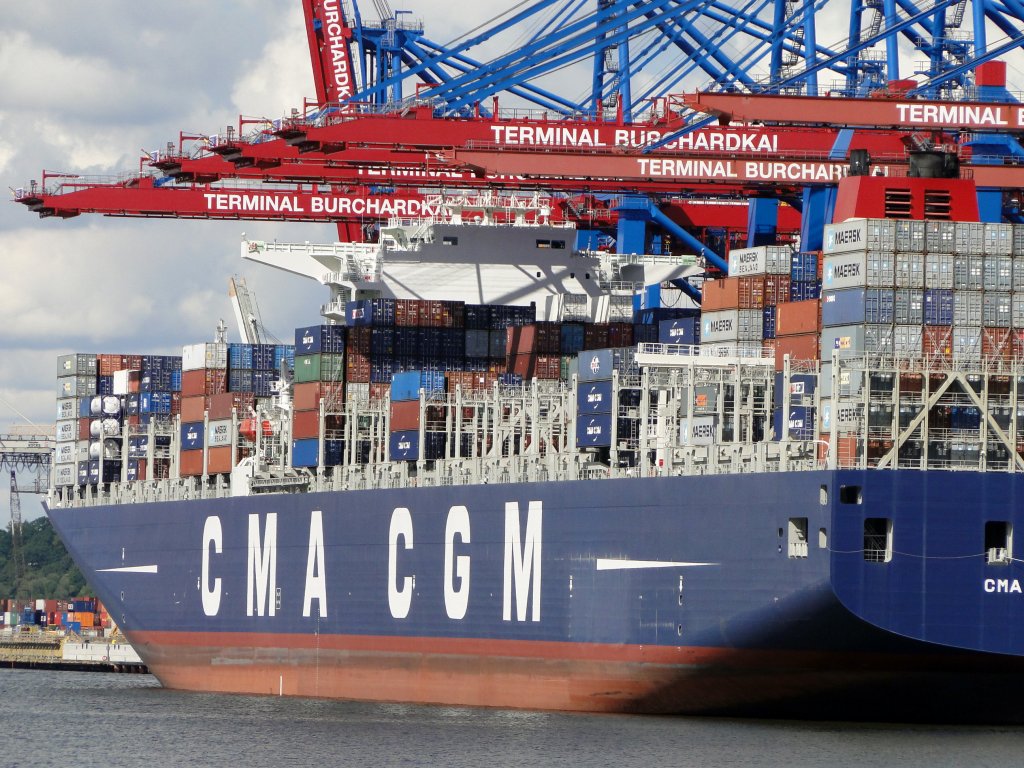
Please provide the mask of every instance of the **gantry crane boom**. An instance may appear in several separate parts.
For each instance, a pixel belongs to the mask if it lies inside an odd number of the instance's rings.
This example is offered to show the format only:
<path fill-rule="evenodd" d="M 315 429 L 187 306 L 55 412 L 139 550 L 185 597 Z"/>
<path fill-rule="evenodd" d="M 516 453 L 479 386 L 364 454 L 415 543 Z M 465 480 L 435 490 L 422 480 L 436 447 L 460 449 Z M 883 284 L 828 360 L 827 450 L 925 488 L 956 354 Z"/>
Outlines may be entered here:
<path fill-rule="evenodd" d="M 344 0 L 302 0 L 302 5 L 312 66 L 317 100 L 319 105 L 336 104 L 341 112 L 348 111 L 346 103 L 356 91 L 354 60 L 351 49 L 352 29 L 347 18 Z"/>

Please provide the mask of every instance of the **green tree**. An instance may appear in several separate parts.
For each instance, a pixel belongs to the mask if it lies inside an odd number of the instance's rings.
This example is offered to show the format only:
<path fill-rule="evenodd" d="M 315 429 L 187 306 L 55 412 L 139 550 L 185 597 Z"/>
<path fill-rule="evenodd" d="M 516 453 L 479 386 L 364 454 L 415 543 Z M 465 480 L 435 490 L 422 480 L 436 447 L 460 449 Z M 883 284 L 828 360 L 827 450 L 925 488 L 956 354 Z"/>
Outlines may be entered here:
<path fill-rule="evenodd" d="M 86 594 L 86 582 L 46 517 L 41 518 L 23 523 L 21 538 L 26 569 L 18 595 L 14 595 L 14 569 L 11 554 L 11 539 L 9 530 L 0 531 L 0 596 L 9 598 L 56 599 L 66 599 Z"/>

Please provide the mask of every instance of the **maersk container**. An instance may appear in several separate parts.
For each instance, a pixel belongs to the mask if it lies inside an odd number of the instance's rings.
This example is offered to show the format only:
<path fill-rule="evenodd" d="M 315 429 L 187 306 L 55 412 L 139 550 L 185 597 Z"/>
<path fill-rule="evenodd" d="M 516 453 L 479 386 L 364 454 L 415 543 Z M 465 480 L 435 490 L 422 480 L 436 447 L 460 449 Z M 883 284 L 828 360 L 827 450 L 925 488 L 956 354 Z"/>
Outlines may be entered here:
<path fill-rule="evenodd" d="M 786 246 L 759 246 L 754 248 L 738 249 L 732 249 L 728 255 L 728 277 L 736 277 L 775 274 L 788 275 L 790 270 L 791 250 Z"/>
<path fill-rule="evenodd" d="M 924 291 L 924 325 L 952 325 L 954 316 L 954 296 L 953 291 L 949 289 L 931 288 Z"/>
<path fill-rule="evenodd" d="M 700 341 L 701 317 L 689 317 L 680 319 L 664 320 L 658 326 L 659 332 L 658 341 L 663 344 L 684 345 L 698 345 Z"/>
<path fill-rule="evenodd" d="M 983 289 L 984 283 L 984 258 L 979 255 L 965 255 L 958 253 L 954 258 L 954 267 L 953 288 L 958 291 L 978 291 Z"/>
<path fill-rule="evenodd" d="M 970 291 L 956 290 L 954 294 L 954 313 L 953 324 L 960 327 L 979 326 L 983 325 L 983 309 L 984 303 L 982 291 Z"/>
<path fill-rule="evenodd" d="M 1001 328 L 1009 328 L 1013 319 L 1013 295 L 1008 292 L 984 292 L 983 297 L 983 306 L 982 325 Z"/>
<path fill-rule="evenodd" d="M 582 416 L 600 413 L 611 413 L 613 396 L 611 380 L 580 382 L 577 388 L 577 413 Z"/>
<path fill-rule="evenodd" d="M 679 441 L 681 445 L 713 445 L 717 439 L 718 421 L 717 416 L 696 416 L 691 419 L 679 419 Z"/>
<path fill-rule="evenodd" d="M 702 313 L 701 320 L 701 338 L 703 343 L 710 343 L 726 341 L 735 341 L 739 339 L 739 309 L 728 309 Z"/>
<path fill-rule="evenodd" d="M 204 426 L 203 422 L 190 422 L 181 424 L 180 429 L 180 442 L 181 450 L 195 450 L 203 448 L 204 442 Z"/>
<path fill-rule="evenodd" d="M 583 416 L 577 419 L 576 428 L 576 445 L 581 448 L 594 447 L 610 447 L 611 443 L 612 421 L 612 413 Z"/>
<path fill-rule="evenodd" d="M 872 247 L 879 247 L 869 245 L 869 225 L 867 219 L 854 219 L 846 222 L 826 225 L 823 238 L 823 253 L 828 254 L 861 251 L 865 251 Z"/>
<path fill-rule="evenodd" d="M 823 263 L 822 290 L 837 290 L 849 288 L 863 287 L 867 285 L 867 266 L 868 254 L 863 250 L 824 257 Z"/>
<path fill-rule="evenodd" d="M 831 399 L 822 399 L 820 408 L 819 430 L 824 433 L 829 433 L 834 429 L 847 429 L 857 427 L 860 423 L 860 406 L 846 401 L 835 402 Z"/>
<path fill-rule="evenodd" d="M 55 487 L 62 487 L 75 485 L 77 482 L 77 466 L 73 463 L 56 463 L 54 466 L 54 483 Z"/>
<path fill-rule="evenodd" d="M 954 269 L 955 257 L 948 253 L 928 253 L 925 258 L 925 272 L 924 283 L 926 289 L 952 289 L 954 285 Z"/>

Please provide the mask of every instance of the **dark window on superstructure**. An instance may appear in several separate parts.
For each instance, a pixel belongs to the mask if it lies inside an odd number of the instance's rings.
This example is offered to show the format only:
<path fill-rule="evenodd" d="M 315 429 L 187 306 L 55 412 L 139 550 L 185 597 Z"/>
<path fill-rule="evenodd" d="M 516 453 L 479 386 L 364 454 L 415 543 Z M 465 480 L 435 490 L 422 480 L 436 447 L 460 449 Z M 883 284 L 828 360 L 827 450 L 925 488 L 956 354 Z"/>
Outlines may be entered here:
<path fill-rule="evenodd" d="M 442 244 L 446 246 L 458 246 L 458 236 L 443 236 L 442 240 Z"/>
<path fill-rule="evenodd" d="M 567 247 L 565 241 L 561 240 L 551 240 L 551 249 L 558 249 L 563 250 Z"/>
<path fill-rule="evenodd" d="M 861 486 L 849 486 L 841 485 L 839 491 L 839 502 L 842 504 L 862 504 L 862 490 Z"/>
<path fill-rule="evenodd" d="M 1007 565 L 1012 561 L 1012 525 L 1005 521 L 986 521 L 984 530 L 986 559 L 988 564 Z"/>
<path fill-rule="evenodd" d="M 863 548 L 865 561 L 872 562 L 889 562 L 892 558 L 892 520 L 888 518 L 866 518 L 864 522 L 864 541 Z"/>

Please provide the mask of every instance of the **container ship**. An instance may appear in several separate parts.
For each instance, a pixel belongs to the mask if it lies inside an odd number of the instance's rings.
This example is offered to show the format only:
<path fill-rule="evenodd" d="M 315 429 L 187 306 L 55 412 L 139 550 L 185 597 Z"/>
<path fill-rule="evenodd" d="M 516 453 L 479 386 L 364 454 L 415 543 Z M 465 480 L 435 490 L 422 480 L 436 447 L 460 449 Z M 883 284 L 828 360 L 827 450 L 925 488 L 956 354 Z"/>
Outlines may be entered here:
<path fill-rule="evenodd" d="M 1013 722 L 1024 716 L 1016 689 L 1024 680 L 1024 591 L 1014 538 L 1024 496 L 1024 225 L 979 222 L 976 204 L 949 205 L 941 218 L 911 217 L 921 199 L 977 200 L 971 180 L 856 176 L 841 181 L 835 223 L 827 225 L 820 253 L 774 245 L 732 250 L 726 272 L 704 283 L 702 308 L 636 289 L 694 270 L 693 262 L 579 251 L 572 229 L 545 226 L 434 224 L 385 230 L 379 246 L 300 246 L 243 241 L 243 255 L 329 284 L 324 325 L 295 329 L 294 346 L 207 342 L 185 346 L 180 357 L 79 354 L 61 357 L 57 382 L 58 446 L 47 512 L 71 553 L 148 668 L 171 689 L 584 711 Z M 908 206 L 902 219 L 870 213 L 894 193 Z"/>

